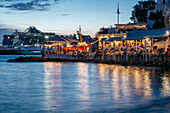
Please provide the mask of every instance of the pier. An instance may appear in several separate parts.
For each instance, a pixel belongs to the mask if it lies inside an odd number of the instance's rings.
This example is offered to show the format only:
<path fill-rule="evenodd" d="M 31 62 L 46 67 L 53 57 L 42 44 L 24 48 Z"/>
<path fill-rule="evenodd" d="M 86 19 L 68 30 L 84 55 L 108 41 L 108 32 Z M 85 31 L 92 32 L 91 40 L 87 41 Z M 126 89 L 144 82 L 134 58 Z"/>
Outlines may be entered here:
<path fill-rule="evenodd" d="M 52 58 L 48 57 L 50 58 L 38 57 L 21 57 L 13 59 L 10 59 L 6 62 L 79 62 L 92 63 L 96 63 L 113 64 L 117 64 L 127 66 L 151 66 L 168 67 L 170 66 L 170 62 L 168 59 L 168 62 L 165 56 L 164 59 L 165 60 L 158 60 L 158 59 L 155 61 L 147 61 L 147 62 L 143 60 L 139 60 L 139 59 L 134 60 L 132 59 L 131 61 L 131 57 L 128 61 L 123 60 L 123 56 L 117 56 L 117 60 L 107 59 L 106 54 L 104 59 L 100 59 L 99 57 L 94 59 L 92 58 L 90 58 L 86 56 L 79 57 L 79 59 L 76 55 L 76 58 L 72 57 L 73 58 L 61 58 L 61 56 L 60 54 L 58 58 Z"/>

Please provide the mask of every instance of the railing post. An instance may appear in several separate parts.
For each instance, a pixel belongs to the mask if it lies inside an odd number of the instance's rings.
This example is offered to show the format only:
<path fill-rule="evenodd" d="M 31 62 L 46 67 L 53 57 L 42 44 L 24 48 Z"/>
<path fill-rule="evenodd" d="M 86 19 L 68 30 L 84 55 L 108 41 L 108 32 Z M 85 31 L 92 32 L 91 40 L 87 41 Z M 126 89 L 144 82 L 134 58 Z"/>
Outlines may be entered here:
<path fill-rule="evenodd" d="M 145 60 L 147 63 L 147 39 L 145 39 Z"/>
<path fill-rule="evenodd" d="M 103 42 L 103 47 L 102 54 L 103 52 L 102 59 L 104 59 L 104 43 L 106 42 Z"/>
<path fill-rule="evenodd" d="M 113 59 L 115 62 L 115 40 L 114 42 L 113 53 Z"/>
<path fill-rule="evenodd" d="M 126 61 L 128 61 L 128 41 L 126 39 Z"/>

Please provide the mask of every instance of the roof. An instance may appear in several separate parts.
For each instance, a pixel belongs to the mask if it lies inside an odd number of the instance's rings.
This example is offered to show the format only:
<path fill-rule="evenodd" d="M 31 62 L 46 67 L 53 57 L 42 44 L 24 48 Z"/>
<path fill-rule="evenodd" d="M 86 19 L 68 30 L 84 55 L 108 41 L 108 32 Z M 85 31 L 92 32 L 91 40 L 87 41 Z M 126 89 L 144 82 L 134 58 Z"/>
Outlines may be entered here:
<path fill-rule="evenodd" d="M 148 25 L 145 23 L 129 23 L 127 24 L 115 24 L 115 26 L 124 26 L 135 25 L 133 26 L 138 25 Z"/>
<path fill-rule="evenodd" d="M 62 38 L 58 35 L 53 36 L 55 37 L 51 37 L 45 41 L 66 41 L 66 40 Z"/>
<path fill-rule="evenodd" d="M 51 37 L 45 41 L 49 42 L 47 41 L 52 41 L 65 42 L 78 42 L 78 41 L 71 38 L 57 35 L 53 36 L 55 37 Z"/>
<path fill-rule="evenodd" d="M 124 37 L 122 36 L 120 37 L 112 37 L 107 40 L 104 41 L 111 41 L 109 42 L 114 41 L 122 41 Z"/>
<path fill-rule="evenodd" d="M 63 38 L 63 39 L 68 41 L 69 42 L 80 42 L 78 41 L 73 39 L 67 36 L 66 37 L 62 36 L 60 37 Z"/>
<path fill-rule="evenodd" d="M 105 38 L 101 39 L 101 42 L 105 42 L 107 39 L 108 38 Z"/>
<path fill-rule="evenodd" d="M 162 38 L 163 35 L 164 37 L 168 34 L 165 32 L 170 31 L 170 28 L 166 28 L 168 29 L 158 29 L 152 30 L 138 31 L 131 32 L 127 33 L 127 38 L 124 40 L 138 40 L 148 38 Z"/>
<path fill-rule="evenodd" d="M 145 38 L 156 38 L 154 39 L 159 38 L 164 38 L 168 36 L 166 35 L 159 35 L 157 36 L 145 36 Z"/>

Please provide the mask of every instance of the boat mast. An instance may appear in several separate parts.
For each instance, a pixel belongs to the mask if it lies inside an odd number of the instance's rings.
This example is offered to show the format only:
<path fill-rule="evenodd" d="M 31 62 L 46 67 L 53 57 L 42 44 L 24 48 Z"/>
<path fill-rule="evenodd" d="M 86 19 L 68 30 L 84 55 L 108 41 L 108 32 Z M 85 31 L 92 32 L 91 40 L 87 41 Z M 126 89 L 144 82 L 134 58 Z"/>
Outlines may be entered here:
<path fill-rule="evenodd" d="M 79 26 L 80 40 L 82 44 L 82 37 L 81 26 Z"/>
<path fill-rule="evenodd" d="M 117 15 L 117 24 L 119 24 L 119 19 L 120 13 L 119 6 L 119 2 L 118 2 Z"/>

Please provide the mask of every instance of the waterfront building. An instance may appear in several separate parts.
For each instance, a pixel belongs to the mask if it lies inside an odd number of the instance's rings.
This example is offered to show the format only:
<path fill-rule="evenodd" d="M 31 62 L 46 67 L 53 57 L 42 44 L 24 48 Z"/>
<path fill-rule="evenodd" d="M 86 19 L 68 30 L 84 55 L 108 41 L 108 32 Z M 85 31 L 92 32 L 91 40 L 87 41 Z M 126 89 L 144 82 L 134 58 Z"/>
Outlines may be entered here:
<path fill-rule="evenodd" d="M 148 17 L 149 17 L 151 12 L 157 13 L 155 12 L 159 11 L 162 11 L 163 13 L 165 23 L 165 27 L 167 28 L 170 27 L 170 0 L 157 0 L 157 4 L 153 9 L 152 7 L 149 11 L 148 9 Z M 152 21 L 150 24 L 150 21 L 148 21 L 149 26 L 153 24 Z"/>
<path fill-rule="evenodd" d="M 18 32 L 17 30 L 13 33 L 10 35 L 6 35 L 2 36 L 4 37 L 3 41 L 3 45 L 36 45 L 37 43 L 42 44 L 44 43 L 46 38 L 53 37 L 54 37 L 55 33 L 45 33 L 39 30 L 35 27 L 32 27 L 32 26 L 28 28 L 23 32 Z"/>
<path fill-rule="evenodd" d="M 82 43 L 82 42 L 86 42 L 86 44 L 89 44 L 93 42 L 93 40 L 91 36 L 89 35 L 83 35 L 82 33 L 81 26 L 79 26 L 79 31 L 78 29 L 77 33 L 70 37 L 72 38 L 76 40 L 77 40 Z"/>
<path fill-rule="evenodd" d="M 98 38 L 99 44 L 99 49 L 101 46 L 101 42 L 102 44 L 101 40 L 102 41 L 109 38 L 117 37 L 126 36 L 126 33 L 130 31 L 135 31 L 146 30 L 147 24 L 131 23 L 127 23 L 129 24 L 115 24 L 116 27 L 112 28 L 114 27 L 106 28 L 102 28 L 97 32 L 96 37 Z"/>
<path fill-rule="evenodd" d="M 154 60 L 155 55 L 159 61 L 161 58 L 161 54 L 164 58 L 166 54 L 165 54 L 170 48 L 170 28 L 166 28 L 168 29 L 162 29 L 150 30 L 142 31 L 128 32 L 126 36 L 116 37 L 112 37 L 102 41 L 103 47 L 102 45 L 103 52 L 107 51 L 111 52 L 112 57 L 113 55 L 113 60 L 115 60 L 117 56 L 117 61 L 120 58 L 119 55 L 125 59 L 127 61 L 129 61 L 129 56 L 131 61 L 133 59 L 131 56 L 133 56 L 140 51 L 141 52 L 140 56 L 141 54 L 140 60 L 146 61 L 151 60 L 151 56 Z M 104 58 L 104 57 L 105 56 L 101 57 Z M 123 55 L 124 53 L 124 57 Z"/>
<path fill-rule="evenodd" d="M 131 31 L 135 31 L 146 30 L 147 26 L 147 24 L 137 23 L 129 23 L 127 24 L 115 24 L 117 32 L 120 33 L 125 33 Z"/>
<path fill-rule="evenodd" d="M 82 35 L 82 42 L 87 42 L 85 43 L 90 44 L 92 41 L 93 43 L 93 40 L 91 36 L 89 35 Z M 81 41 L 80 38 L 80 34 L 78 33 L 76 34 L 70 35 L 69 37 L 75 40 L 80 41 Z"/>
<path fill-rule="evenodd" d="M 73 42 L 74 43 L 76 43 L 76 46 L 79 41 L 73 39 L 67 36 L 64 36 L 60 35 L 62 36 L 56 35 L 53 37 L 49 37 L 47 40 L 46 38 L 44 46 L 46 49 L 46 51 L 51 52 L 57 52 L 59 49 L 60 53 L 62 50 L 62 53 L 65 49 L 65 51 L 69 50 L 69 48 L 74 46 Z"/>

